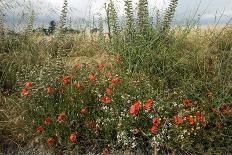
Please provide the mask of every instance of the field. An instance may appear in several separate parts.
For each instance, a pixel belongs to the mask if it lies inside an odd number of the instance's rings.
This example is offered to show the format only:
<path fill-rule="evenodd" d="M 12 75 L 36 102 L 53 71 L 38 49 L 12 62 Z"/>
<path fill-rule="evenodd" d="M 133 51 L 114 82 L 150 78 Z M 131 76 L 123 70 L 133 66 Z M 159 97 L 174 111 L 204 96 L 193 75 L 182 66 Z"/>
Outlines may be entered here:
<path fill-rule="evenodd" d="M 216 25 L 205 27 L 188 24 L 181 26 L 172 27 L 171 23 L 177 4 L 176 0 L 172 1 L 163 18 L 157 16 L 155 25 L 150 24 L 145 4 L 139 4 L 137 20 L 133 15 L 130 1 L 125 0 L 125 26 L 120 26 L 114 6 L 111 1 L 108 6 L 108 15 L 106 20 L 110 29 L 109 33 L 104 34 L 103 27 L 103 19 L 99 19 L 98 32 L 93 33 L 68 31 L 65 26 L 67 3 L 64 3 L 58 28 L 50 35 L 45 35 L 41 29 L 33 30 L 33 18 L 31 17 L 25 30 L 20 32 L 10 32 L 4 24 L 4 19 L 0 19 L 0 147 L 2 152 L 17 152 L 23 154 L 33 154 L 28 148 L 38 154 L 138 154 L 232 154 L 231 108 L 232 96 L 232 26 L 228 24 L 222 26 Z"/>

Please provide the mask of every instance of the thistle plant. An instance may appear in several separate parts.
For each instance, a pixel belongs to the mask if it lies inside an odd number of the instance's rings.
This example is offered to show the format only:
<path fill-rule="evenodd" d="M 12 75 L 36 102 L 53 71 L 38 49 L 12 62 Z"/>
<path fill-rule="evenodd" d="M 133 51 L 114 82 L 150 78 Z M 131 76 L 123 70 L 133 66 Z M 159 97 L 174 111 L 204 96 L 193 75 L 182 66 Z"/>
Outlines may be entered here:
<path fill-rule="evenodd" d="M 129 41 L 131 41 L 133 36 L 134 30 L 135 30 L 134 25 L 133 10 L 132 1 L 130 0 L 126 0 L 124 1 L 125 3 L 125 15 L 126 21 L 125 34 L 125 38 L 126 42 Z"/>
<path fill-rule="evenodd" d="M 164 31 L 170 28 L 170 25 L 175 13 L 178 2 L 178 0 L 171 0 L 171 2 L 165 13 L 162 25 L 163 32 Z"/>
<path fill-rule="evenodd" d="M 138 26 L 140 34 L 144 35 L 143 36 L 147 35 L 147 34 L 149 30 L 149 24 L 150 26 L 149 20 L 148 5 L 148 1 L 146 0 L 139 0 L 138 7 Z"/>

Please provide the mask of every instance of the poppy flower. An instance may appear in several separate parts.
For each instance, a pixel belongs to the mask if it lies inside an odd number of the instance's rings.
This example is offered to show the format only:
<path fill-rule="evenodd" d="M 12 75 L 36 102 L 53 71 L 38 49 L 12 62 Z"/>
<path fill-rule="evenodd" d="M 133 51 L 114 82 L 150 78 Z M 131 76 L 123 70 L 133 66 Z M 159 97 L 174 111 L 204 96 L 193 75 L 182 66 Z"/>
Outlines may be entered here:
<path fill-rule="evenodd" d="M 130 110 L 130 114 L 132 114 L 137 115 L 139 108 L 140 110 L 141 105 L 139 101 L 135 101 L 133 105 L 131 106 Z"/>
<path fill-rule="evenodd" d="M 178 125 L 183 123 L 183 120 L 178 116 L 173 117 L 175 118 L 175 123 L 178 124 Z"/>
<path fill-rule="evenodd" d="M 55 142 L 54 138 L 50 137 L 49 137 L 47 141 L 47 142 L 49 145 L 53 145 Z"/>
<path fill-rule="evenodd" d="M 195 122 L 195 118 L 192 116 L 191 115 L 188 119 L 189 125 L 193 125 Z"/>
<path fill-rule="evenodd" d="M 207 95 L 208 97 L 212 97 L 213 96 L 213 92 L 212 92 L 209 90 L 208 89 Z"/>
<path fill-rule="evenodd" d="M 90 81 L 95 81 L 96 79 L 95 75 L 92 73 L 90 73 L 88 78 L 89 78 Z"/>
<path fill-rule="evenodd" d="M 32 83 L 30 82 L 26 82 L 25 86 L 28 88 L 32 87 Z"/>
<path fill-rule="evenodd" d="M 75 68 L 79 69 L 81 66 L 80 64 L 75 64 L 74 67 Z"/>
<path fill-rule="evenodd" d="M 151 107 L 152 107 L 153 101 L 150 99 L 148 99 L 145 104 L 144 107 L 147 111 L 150 111 Z"/>
<path fill-rule="evenodd" d="M 98 64 L 98 68 L 100 71 L 104 69 L 105 65 L 103 64 Z"/>
<path fill-rule="evenodd" d="M 201 120 L 205 117 L 204 116 L 201 112 L 197 111 L 196 114 L 196 118 L 197 120 Z"/>
<path fill-rule="evenodd" d="M 38 133 L 42 133 L 44 130 L 43 126 L 39 126 L 36 128 L 37 132 Z"/>
<path fill-rule="evenodd" d="M 109 150 L 106 148 L 105 147 L 102 151 L 102 155 L 109 155 Z"/>
<path fill-rule="evenodd" d="M 230 111 L 230 107 L 227 105 L 225 104 L 221 106 L 221 111 L 226 114 L 228 114 Z"/>
<path fill-rule="evenodd" d="M 53 92 L 53 88 L 52 87 L 48 87 L 47 90 L 48 95 L 49 94 Z"/>
<path fill-rule="evenodd" d="M 156 125 L 152 126 L 149 130 L 150 132 L 154 134 L 157 133 L 158 129 L 158 126 L 154 126 Z"/>
<path fill-rule="evenodd" d="M 28 92 L 27 90 L 23 88 L 21 91 L 21 96 L 25 96 L 29 94 L 29 90 Z"/>
<path fill-rule="evenodd" d="M 50 123 L 52 120 L 52 118 L 51 117 L 47 117 L 44 122 L 46 125 Z"/>
<path fill-rule="evenodd" d="M 75 134 L 71 134 L 69 137 L 69 140 L 72 142 L 76 141 L 76 135 Z"/>
<path fill-rule="evenodd" d="M 109 96 L 112 94 L 112 88 L 106 88 L 106 95 Z"/>
<path fill-rule="evenodd" d="M 191 106 L 192 106 L 192 100 L 188 99 L 184 99 L 183 102 L 184 106 L 188 107 Z"/>
<path fill-rule="evenodd" d="M 79 89 L 81 86 L 79 81 L 75 84 L 75 88 Z"/>
<path fill-rule="evenodd" d="M 65 117 L 65 113 L 63 112 L 60 114 L 59 114 L 57 119 L 59 123 L 63 123 L 61 122 L 63 121 Z"/>
<path fill-rule="evenodd" d="M 115 77 L 111 80 L 108 82 L 112 85 L 114 85 L 120 82 L 120 78 L 117 76 Z"/>
<path fill-rule="evenodd" d="M 115 61 L 118 65 L 120 62 L 121 58 L 118 54 L 115 58 Z"/>
<path fill-rule="evenodd" d="M 100 100 L 102 100 L 100 101 L 106 104 L 108 104 L 112 101 L 111 100 L 108 96 L 102 96 Z"/>
<path fill-rule="evenodd" d="M 88 109 L 86 108 L 82 108 L 80 112 L 83 114 L 87 113 L 88 111 Z"/>
<path fill-rule="evenodd" d="M 211 109 L 213 113 L 217 113 L 218 111 L 218 109 L 214 107 L 211 108 Z"/>
<path fill-rule="evenodd" d="M 62 94 L 64 94 L 64 88 L 62 88 L 58 91 Z"/>
<path fill-rule="evenodd" d="M 64 76 L 63 81 L 64 85 L 66 85 L 70 83 L 71 77 L 69 76 Z"/>
<path fill-rule="evenodd" d="M 153 119 L 153 124 L 154 126 L 158 126 L 160 123 L 160 118 L 156 117 L 154 118 Z"/>

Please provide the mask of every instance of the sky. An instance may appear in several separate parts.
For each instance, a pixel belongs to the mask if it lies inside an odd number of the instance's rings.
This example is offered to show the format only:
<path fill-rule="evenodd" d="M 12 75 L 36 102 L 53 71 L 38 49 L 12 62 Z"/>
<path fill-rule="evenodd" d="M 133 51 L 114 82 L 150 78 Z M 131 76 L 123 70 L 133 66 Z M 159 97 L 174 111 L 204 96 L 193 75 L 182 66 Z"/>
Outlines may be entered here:
<path fill-rule="evenodd" d="M 228 22 L 232 16 L 232 0 L 179 0 L 178 6 L 175 14 L 174 23 L 183 23 L 193 17 L 200 17 L 200 23 L 203 25 L 218 23 L 217 22 L 224 24 Z M 32 9 L 35 10 L 37 24 L 46 23 L 51 20 L 58 20 L 60 11 L 63 4 L 63 0 L 0 0 L 0 8 L 2 4 L 6 9 L 8 5 L 7 14 L 12 23 L 21 22 L 29 15 Z M 105 16 L 104 4 L 110 0 L 68 0 L 68 9 L 69 7 L 68 15 L 68 19 L 70 18 L 73 23 L 80 23 L 80 21 L 89 20 L 89 19 L 98 18 L 100 13 L 104 18 Z M 160 9 L 158 10 L 164 11 L 168 6 L 171 0 L 148 0 L 149 6 L 149 11 L 150 15 L 155 15 L 155 10 Z M 123 16 L 123 10 L 124 4 L 123 0 L 114 0 L 120 18 Z M 136 4 L 139 0 L 133 0 L 133 6 L 135 10 Z"/>

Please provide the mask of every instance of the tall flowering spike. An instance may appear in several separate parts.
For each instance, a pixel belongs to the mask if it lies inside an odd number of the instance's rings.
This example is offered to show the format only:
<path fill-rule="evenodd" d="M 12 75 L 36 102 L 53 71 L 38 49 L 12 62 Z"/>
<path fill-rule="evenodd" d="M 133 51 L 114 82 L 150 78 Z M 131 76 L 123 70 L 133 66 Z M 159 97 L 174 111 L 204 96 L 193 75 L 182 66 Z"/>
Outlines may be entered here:
<path fill-rule="evenodd" d="M 95 81 L 96 79 L 95 75 L 92 73 L 90 73 L 88 78 L 89 78 L 90 81 Z"/>
<path fill-rule="evenodd" d="M 112 101 L 110 97 L 106 96 L 102 96 L 100 100 L 102 100 L 100 101 L 106 104 L 112 103 L 110 102 Z"/>
<path fill-rule="evenodd" d="M 153 100 L 149 99 L 148 99 L 145 104 L 144 106 L 144 110 L 145 109 L 148 111 L 150 111 L 151 108 L 153 103 Z"/>
<path fill-rule="evenodd" d="M 30 82 L 26 82 L 25 86 L 28 88 L 32 87 L 32 83 Z"/>
<path fill-rule="evenodd" d="M 183 103 L 185 107 L 189 107 L 192 106 L 192 100 L 188 99 L 184 99 L 183 102 Z"/>
<path fill-rule="evenodd" d="M 141 107 L 141 105 L 139 101 L 135 101 L 133 105 L 131 106 L 130 110 L 130 114 L 137 115 L 138 112 Z"/>
<path fill-rule="evenodd" d="M 183 121 L 179 116 L 175 116 L 174 119 L 175 119 L 175 123 L 178 124 L 178 125 L 183 123 Z"/>

